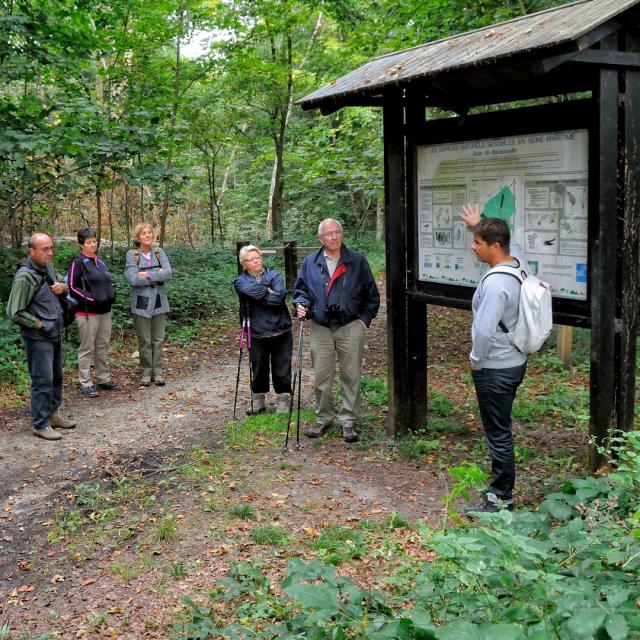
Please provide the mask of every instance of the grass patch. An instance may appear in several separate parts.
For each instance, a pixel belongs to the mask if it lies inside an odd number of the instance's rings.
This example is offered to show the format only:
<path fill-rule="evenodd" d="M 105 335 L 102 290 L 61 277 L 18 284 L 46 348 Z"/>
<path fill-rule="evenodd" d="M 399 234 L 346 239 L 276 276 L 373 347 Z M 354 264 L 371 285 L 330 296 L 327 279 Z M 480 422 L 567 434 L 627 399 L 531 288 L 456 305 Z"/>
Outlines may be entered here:
<path fill-rule="evenodd" d="M 291 542 L 291 537 L 282 527 L 271 524 L 258 527 L 251 532 L 251 539 L 257 544 L 269 546 L 274 546 L 283 547 L 287 545 Z"/>
<path fill-rule="evenodd" d="M 194 446 L 191 451 L 187 454 L 185 463 L 180 466 L 180 474 L 189 478 L 195 478 L 210 477 L 220 475 L 223 470 L 218 458 L 217 454 L 206 450 L 200 446 Z"/>
<path fill-rule="evenodd" d="M 444 418 L 452 415 L 454 411 L 455 406 L 447 394 L 436 389 L 428 389 L 427 396 L 427 404 L 429 412 Z"/>
<path fill-rule="evenodd" d="M 227 425 L 225 441 L 228 445 L 240 448 L 250 448 L 260 444 L 284 444 L 287 425 L 287 414 L 262 413 L 245 419 L 241 421 L 232 422 Z M 301 411 L 300 418 L 301 426 L 315 419 L 314 409 L 310 408 Z M 296 412 L 292 413 L 290 438 L 295 438 L 296 418 Z M 265 442 L 261 443 L 257 439 L 261 439 Z"/>
<path fill-rule="evenodd" d="M 315 541 L 311 543 L 310 547 L 318 552 L 318 557 L 323 561 L 332 565 L 336 565 L 347 560 L 359 558 L 363 555 L 364 551 L 362 536 L 357 532 L 345 526 L 332 526 L 326 528 Z"/>
<path fill-rule="evenodd" d="M 362 399 L 364 403 L 373 405 L 377 407 L 386 407 L 388 404 L 388 387 L 386 379 L 378 378 L 362 377 L 360 386 Z"/>
<path fill-rule="evenodd" d="M 411 460 L 421 457 L 428 454 L 440 451 L 443 447 L 444 443 L 444 439 L 440 437 L 430 438 L 432 439 L 410 435 L 402 438 L 396 439 L 395 444 L 396 449 L 399 455 L 403 458 Z"/>
<path fill-rule="evenodd" d="M 179 580 L 187 575 L 187 571 L 184 565 L 181 562 L 177 561 L 173 562 L 169 565 L 169 573 L 170 577 L 174 580 Z"/>
<path fill-rule="evenodd" d="M 252 505 L 248 504 L 242 504 L 240 505 L 234 505 L 230 508 L 229 513 L 237 518 L 245 520 L 254 518 L 255 515 L 255 511 Z"/>
<path fill-rule="evenodd" d="M 429 418 L 424 428 L 425 431 L 430 432 L 452 433 L 463 434 L 469 433 L 470 429 L 468 424 L 445 418 L 437 418 L 429 417 Z"/>
<path fill-rule="evenodd" d="M 174 515 L 168 515 L 161 518 L 156 525 L 153 532 L 153 538 L 156 543 L 163 543 L 170 542 L 176 538 L 178 531 L 178 522 Z"/>

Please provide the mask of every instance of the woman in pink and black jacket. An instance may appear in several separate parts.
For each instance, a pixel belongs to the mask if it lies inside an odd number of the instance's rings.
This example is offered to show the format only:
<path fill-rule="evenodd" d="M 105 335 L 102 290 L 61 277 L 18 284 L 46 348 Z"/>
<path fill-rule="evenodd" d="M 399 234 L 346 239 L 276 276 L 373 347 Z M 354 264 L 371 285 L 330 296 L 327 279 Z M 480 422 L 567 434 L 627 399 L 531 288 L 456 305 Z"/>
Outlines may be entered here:
<path fill-rule="evenodd" d="M 81 394 L 86 397 L 95 397 L 99 395 L 98 390 L 119 390 L 118 385 L 112 381 L 107 362 L 107 352 L 111 337 L 111 308 L 115 300 L 115 294 L 110 273 L 106 264 L 97 254 L 97 240 L 95 232 L 87 227 L 78 231 L 78 242 L 82 251 L 71 263 L 68 274 L 69 295 L 77 301 L 75 321 L 79 331 L 80 341 L 78 352 L 78 369 Z M 90 372 L 92 361 L 95 367 L 96 385 L 92 381 Z"/>

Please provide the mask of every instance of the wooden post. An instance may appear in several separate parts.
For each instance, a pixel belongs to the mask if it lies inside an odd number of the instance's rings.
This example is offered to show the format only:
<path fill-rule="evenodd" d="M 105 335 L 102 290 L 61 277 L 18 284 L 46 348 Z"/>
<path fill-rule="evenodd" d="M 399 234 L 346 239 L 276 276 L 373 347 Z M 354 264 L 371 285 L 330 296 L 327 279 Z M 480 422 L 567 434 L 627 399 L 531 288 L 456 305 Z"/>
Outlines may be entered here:
<path fill-rule="evenodd" d="M 383 111 L 384 143 L 385 217 L 387 293 L 387 314 L 388 404 L 387 433 L 392 436 L 406 433 L 409 426 L 411 413 L 407 399 L 408 377 L 408 334 L 406 280 L 406 209 L 404 115 L 403 97 L 400 91 L 386 93 Z"/>
<path fill-rule="evenodd" d="M 424 93 L 419 91 L 406 91 L 406 143 L 405 147 L 406 167 L 406 250 L 407 254 L 406 265 L 406 287 L 416 291 L 419 272 L 418 231 L 418 205 L 415 136 L 424 127 L 425 119 Z M 411 412 L 409 429 L 421 429 L 425 425 L 427 418 L 427 310 L 425 302 L 413 297 L 407 297 L 408 345 L 408 384 L 407 395 Z"/>
<path fill-rule="evenodd" d="M 597 92 L 597 130 L 589 150 L 593 153 L 590 166 L 596 168 L 591 173 L 590 185 L 594 192 L 596 207 L 589 218 L 591 245 L 590 282 L 591 334 L 590 405 L 590 419 L 589 432 L 597 445 L 604 444 L 609 430 L 616 425 L 615 405 L 616 303 L 617 202 L 617 184 L 615 178 L 617 171 L 618 107 L 618 71 L 606 68 L 600 68 Z M 589 451 L 589 468 L 591 472 L 597 471 L 604 461 L 592 444 Z M 615 36 L 602 44 L 605 48 L 615 47 Z"/>
<path fill-rule="evenodd" d="M 621 324 L 619 338 L 618 392 L 617 397 L 618 413 L 618 428 L 628 431 L 634 427 L 636 360 L 636 339 L 640 325 L 638 292 L 640 285 L 640 145 L 640 71 L 630 69 L 624 72 L 624 164 L 623 168 L 624 190 L 620 256 L 621 303 L 620 308 Z M 637 50 L 638 42 L 636 37 L 628 36 L 626 50 Z"/>
<path fill-rule="evenodd" d="M 557 357 L 563 361 L 564 369 L 569 370 L 571 369 L 572 359 L 572 327 L 565 325 L 557 325 Z"/>
<path fill-rule="evenodd" d="M 293 292 L 294 286 L 298 271 L 297 258 L 297 242 L 292 240 L 284 242 L 284 255 L 285 275 L 286 287 L 289 292 Z"/>
<path fill-rule="evenodd" d="M 250 244 L 250 242 L 248 241 L 237 241 L 236 244 L 236 249 L 237 271 L 239 276 L 241 274 L 243 270 L 241 264 L 240 266 L 239 257 L 239 253 L 241 248 Z"/>

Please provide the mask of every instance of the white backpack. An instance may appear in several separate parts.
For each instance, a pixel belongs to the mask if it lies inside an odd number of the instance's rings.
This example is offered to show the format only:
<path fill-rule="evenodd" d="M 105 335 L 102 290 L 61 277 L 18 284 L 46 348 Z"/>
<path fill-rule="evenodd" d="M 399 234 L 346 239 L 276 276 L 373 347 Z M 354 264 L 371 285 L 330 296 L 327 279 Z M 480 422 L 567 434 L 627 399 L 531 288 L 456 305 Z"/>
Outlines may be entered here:
<path fill-rule="evenodd" d="M 518 279 L 521 284 L 518 319 L 513 330 L 509 331 L 501 320 L 499 325 L 513 346 L 521 352 L 528 354 L 538 351 L 549 335 L 553 326 L 551 285 L 531 274 L 523 267 L 510 267 L 506 265 L 499 265 L 490 270 L 483 279 L 495 273 L 505 273 Z"/>

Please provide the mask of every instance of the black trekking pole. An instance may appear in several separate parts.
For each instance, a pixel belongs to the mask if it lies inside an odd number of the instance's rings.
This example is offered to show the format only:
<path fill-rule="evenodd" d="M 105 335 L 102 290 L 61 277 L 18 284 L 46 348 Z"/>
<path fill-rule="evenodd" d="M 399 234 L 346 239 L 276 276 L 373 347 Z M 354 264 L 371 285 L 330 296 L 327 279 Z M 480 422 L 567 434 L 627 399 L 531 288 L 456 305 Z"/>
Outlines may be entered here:
<path fill-rule="evenodd" d="M 234 403 L 233 414 L 233 419 L 235 419 L 239 386 L 240 372 L 244 346 L 245 328 L 245 319 L 243 318 L 241 325 L 241 331 L 239 343 L 239 354 L 237 372 L 236 382 Z"/>
<path fill-rule="evenodd" d="M 252 357 L 251 359 L 252 353 L 251 328 L 250 321 L 249 308 L 247 304 L 246 324 L 247 338 L 247 344 L 249 359 L 248 357 L 249 375 L 250 399 L 250 405 L 251 415 L 254 415 L 253 388 Z"/>
<path fill-rule="evenodd" d="M 301 391 L 302 355 L 303 330 L 304 322 L 304 318 L 300 318 L 300 324 L 299 329 L 296 362 L 296 369 L 293 377 L 293 381 L 287 425 L 285 443 L 283 449 L 284 453 L 288 451 L 288 445 L 293 407 L 294 399 L 297 385 L 298 394 L 297 411 L 296 438 L 296 450 L 300 450 L 300 440 L 299 436 L 300 430 Z"/>

